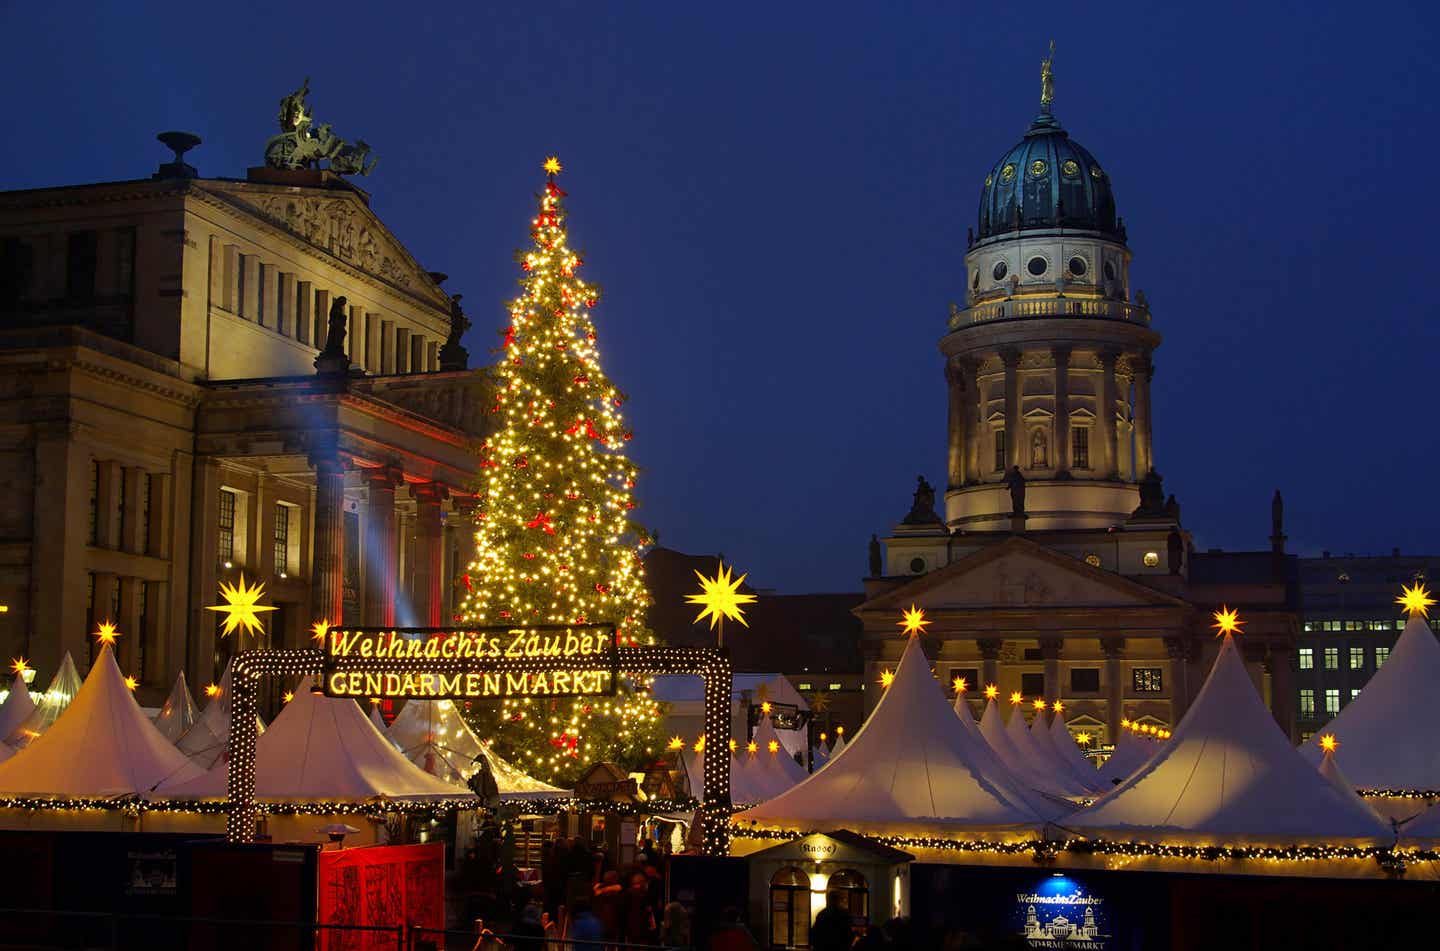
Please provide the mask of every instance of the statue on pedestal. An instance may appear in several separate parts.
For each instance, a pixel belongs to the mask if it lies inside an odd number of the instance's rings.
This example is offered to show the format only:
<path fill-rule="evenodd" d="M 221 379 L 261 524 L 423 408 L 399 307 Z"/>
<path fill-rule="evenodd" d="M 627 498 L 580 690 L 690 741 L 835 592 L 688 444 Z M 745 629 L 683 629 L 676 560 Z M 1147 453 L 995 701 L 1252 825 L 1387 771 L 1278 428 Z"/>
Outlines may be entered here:
<path fill-rule="evenodd" d="M 921 474 L 917 479 L 917 487 L 914 493 L 911 509 L 902 521 L 903 524 L 916 525 L 939 524 L 942 520 L 935 510 L 935 490 Z"/>
<path fill-rule="evenodd" d="M 324 347 L 313 363 L 319 373 L 343 373 L 348 371 L 350 362 L 344 348 L 348 316 L 347 297 L 338 295 L 333 301 L 328 317 L 328 328 Z"/>
<path fill-rule="evenodd" d="M 266 164 L 273 168 L 284 169 L 318 168 L 321 160 L 329 160 L 329 170 L 339 174 L 369 175 L 377 160 L 370 156 L 370 147 L 361 139 L 352 145 L 332 133 L 330 124 L 323 123 L 315 127 L 312 114 L 307 112 L 305 100 L 309 92 L 308 76 L 301 87 L 281 99 L 278 120 L 281 133 L 268 141 L 265 152 Z"/>
<path fill-rule="evenodd" d="M 1012 466 L 1005 476 L 1003 482 L 1009 489 L 1012 505 L 1012 516 L 1025 516 L 1025 504 L 1026 480 L 1018 466 Z"/>

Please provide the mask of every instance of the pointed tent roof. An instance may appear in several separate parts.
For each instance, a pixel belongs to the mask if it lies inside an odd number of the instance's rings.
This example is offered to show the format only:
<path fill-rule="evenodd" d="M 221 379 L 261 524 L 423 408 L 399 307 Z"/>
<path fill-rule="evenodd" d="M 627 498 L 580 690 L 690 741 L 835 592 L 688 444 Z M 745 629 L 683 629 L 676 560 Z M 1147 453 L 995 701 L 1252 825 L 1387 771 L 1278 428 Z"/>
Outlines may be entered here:
<path fill-rule="evenodd" d="M 1046 821 L 1029 793 L 1014 786 L 1009 774 L 987 775 L 982 765 L 994 761 L 959 724 L 933 675 L 916 638 L 909 639 L 892 683 L 843 754 L 833 755 L 826 767 L 772 800 L 738 814 L 735 821 L 819 827 L 843 826 L 865 832 L 965 827 L 1011 832 L 1038 828 Z"/>
<path fill-rule="evenodd" d="M 1255 844 L 1302 839 L 1325 841 L 1384 838 L 1389 831 L 1372 811 L 1352 799 L 1347 799 L 1294 750 L 1255 690 L 1231 636 L 1227 635 L 1206 682 L 1170 739 L 1142 769 L 1090 807 L 1070 817 L 1064 825 L 1083 832 L 1108 833 L 1140 838 L 1196 837 L 1217 844 Z"/>
<path fill-rule="evenodd" d="M 468 790 L 444 781 L 414 766 L 379 732 L 352 699 L 323 697 L 302 682 L 295 694 L 256 743 L 256 796 L 272 800 L 352 801 L 381 797 L 396 799 L 428 799 L 468 796 Z M 160 793 L 173 798 L 216 798 L 226 796 L 228 764 L 223 761 L 197 780 L 165 784 Z"/>
<path fill-rule="evenodd" d="M 983 766 L 987 774 L 1008 775 L 1012 785 L 1020 789 L 1036 791 L 1052 797 L 1061 795 L 1059 788 L 1023 765 L 1018 768 L 992 744 L 980 724 L 977 724 L 963 695 L 957 695 L 953 705 L 962 729 L 972 736 L 982 757 L 989 761 Z M 1014 761 L 1018 763 L 1020 759 L 1009 742 L 1002 725 L 999 732 L 1006 746 L 1006 751 L 1014 756 Z M 1042 807 L 1046 814 L 1053 814 L 1055 810 L 1050 805 Z M 992 698 L 987 703 L 987 715 L 994 705 Z M 999 721 L 998 712 L 992 720 L 992 724 Z"/>
<path fill-rule="evenodd" d="M 781 741 L 769 715 L 763 715 L 753 738 L 757 745 L 757 756 L 765 767 L 780 777 L 781 782 L 776 782 L 777 793 L 804 780 L 810 774 L 794 758 Z M 769 745 L 772 741 L 778 744 L 778 750 L 774 753 L 769 752 Z"/>
<path fill-rule="evenodd" d="M 1027 777 L 1039 789 L 1053 796 L 1071 797 L 1081 795 L 1084 791 L 1069 773 L 1068 769 L 1063 768 L 1051 751 L 1040 745 L 1037 733 L 1032 733 L 1020 705 L 1014 704 L 1005 730 L 1006 738 L 1015 750 L 1020 764 L 1017 771 Z"/>
<path fill-rule="evenodd" d="M 10 691 L 3 705 L 0 705 L 0 741 L 11 735 L 34 713 L 36 706 L 30 695 L 22 674 L 16 673 Z"/>
<path fill-rule="evenodd" d="M 369 718 L 372 723 L 383 733 L 387 731 L 387 727 L 380 712 L 379 705 L 372 703 L 370 707 Z"/>
<path fill-rule="evenodd" d="M 1104 784 L 1107 788 L 1124 781 L 1146 764 L 1160 748 L 1160 744 L 1137 735 L 1126 728 L 1116 740 L 1113 751 L 1101 766 L 1098 772 Z"/>
<path fill-rule="evenodd" d="M 1357 696 L 1323 729 L 1339 740 L 1337 760 L 1347 777 L 1362 789 L 1440 790 L 1440 716 L 1432 699 L 1440 685 L 1440 643 L 1419 612 L 1410 617 L 1388 658 Z M 1300 751 L 1311 763 L 1319 762 L 1321 750 L 1313 744 L 1305 744 Z"/>
<path fill-rule="evenodd" d="M 836 739 L 832 745 L 829 754 L 829 759 L 834 760 L 847 746 L 843 734 L 837 733 Z"/>
<path fill-rule="evenodd" d="M 1026 771 L 1022 753 L 1011 740 L 1006 729 L 1006 723 L 994 698 L 989 698 L 979 723 L 979 729 L 982 736 L 1004 763 L 1014 772 L 1021 774 Z"/>
<path fill-rule="evenodd" d="M 139 708 L 116 663 L 109 645 L 104 644 L 88 676 L 59 719 L 19 753 L 0 765 L 0 793 L 76 796 L 106 796 L 147 792 L 163 782 L 189 780 L 200 773 L 156 728 Z"/>
<path fill-rule="evenodd" d="M 462 784 L 475 772 L 475 759 L 482 755 L 488 761 L 501 797 L 512 799 L 560 797 L 572 795 L 569 791 L 545 783 L 525 773 L 503 758 L 475 735 L 452 700 L 408 700 L 385 734 L 407 759 L 423 770 L 446 780 Z"/>
<path fill-rule="evenodd" d="M 1424 839 L 1429 840 L 1440 840 L 1440 803 L 1431 806 L 1423 812 L 1405 822 L 1400 827 L 1400 836 L 1402 840 Z"/>
<path fill-rule="evenodd" d="M 210 700 L 203 712 L 190 729 L 184 733 L 176 743 L 177 747 L 203 769 L 209 769 L 224 756 L 228 747 L 230 720 L 232 658 L 219 683 L 219 694 Z M 257 734 L 263 734 L 264 726 L 257 714 Z"/>
<path fill-rule="evenodd" d="M 1318 771 L 1323 778 L 1344 798 L 1362 807 L 1368 811 L 1374 813 L 1373 808 L 1364 802 L 1355 791 L 1355 788 L 1344 774 L 1335 759 L 1334 751 L 1325 751 Z M 1375 813 L 1377 820 L 1379 815 Z"/>
<path fill-rule="evenodd" d="M 183 669 L 178 675 L 170 693 L 154 722 L 160 733 L 173 743 L 193 726 L 197 718 L 197 711 L 186 682 Z"/>
<path fill-rule="evenodd" d="M 81 689 L 82 683 L 72 657 L 67 650 L 58 669 L 30 717 L 10 734 L 5 741 L 11 745 L 20 748 L 31 742 L 55 723 Z"/>
<path fill-rule="evenodd" d="M 1053 715 L 1050 726 L 1050 736 L 1052 748 L 1084 787 L 1091 792 L 1104 791 L 1105 785 L 1098 773 L 1094 764 L 1082 753 L 1078 744 L 1070 733 L 1063 716 L 1063 710 Z"/>

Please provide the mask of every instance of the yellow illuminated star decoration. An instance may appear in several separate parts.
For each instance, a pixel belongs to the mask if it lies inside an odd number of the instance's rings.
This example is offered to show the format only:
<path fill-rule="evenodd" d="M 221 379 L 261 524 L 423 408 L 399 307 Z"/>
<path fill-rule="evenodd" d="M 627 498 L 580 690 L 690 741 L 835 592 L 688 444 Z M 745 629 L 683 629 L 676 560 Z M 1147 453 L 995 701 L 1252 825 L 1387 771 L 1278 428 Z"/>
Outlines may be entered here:
<path fill-rule="evenodd" d="M 1061 713 L 1064 708 L 1062 701 L 1056 700 L 1052 705 L 1052 710 L 1056 713 Z"/>
<path fill-rule="evenodd" d="M 703 752 L 705 748 L 705 735 L 701 734 L 697 738 L 693 747 L 694 752 L 699 753 Z"/>
<path fill-rule="evenodd" d="M 1018 691 L 1016 691 L 1011 693 L 1009 700 L 1012 704 L 1017 705 L 1023 703 L 1023 695 Z"/>
<path fill-rule="evenodd" d="M 917 607 L 913 603 L 909 609 L 902 612 L 902 620 L 896 625 L 902 627 L 904 633 L 909 636 L 921 635 L 925 634 L 925 629 L 931 622 L 925 618 L 925 611 Z"/>
<path fill-rule="evenodd" d="M 217 683 L 210 683 L 205 688 L 205 693 L 207 697 L 214 698 L 220 696 L 222 692 L 222 688 Z"/>
<path fill-rule="evenodd" d="M 769 753 L 776 754 L 779 748 L 779 744 L 777 740 L 770 740 L 767 744 L 767 749 Z"/>
<path fill-rule="evenodd" d="M 206 609 L 225 615 L 221 634 L 227 636 L 239 629 L 242 634 L 258 635 L 264 631 L 260 617 L 262 613 L 273 611 L 278 608 L 257 604 L 264 595 L 264 586 L 260 582 L 248 587 L 242 572 L 236 585 L 220 582 L 221 595 L 226 601 L 225 605 L 210 606 Z"/>
<path fill-rule="evenodd" d="M 736 751 L 738 747 L 737 741 L 732 737 L 729 741 L 729 748 L 732 753 Z"/>
<path fill-rule="evenodd" d="M 895 676 L 894 671 L 887 669 L 881 672 L 880 683 L 883 689 L 888 689 L 893 683 Z"/>
<path fill-rule="evenodd" d="M 107 620 L 99 623 L 98 628 L 94 635 L 99 643 L 103 645 L 114 645 L 119 634 L 116 625 L 112 622 Z"/>
<path fill-rule="evenodd" d="M 13 660 L 10 668 L 12 673 L 22 676 L 31 669 L 26 658 L 22 657 L 18 657 Z"/>
<path fill-rule="evenodd" d="M 992 683 L 987 685 L 984 689 L 984 694 L 987 700 L 995 700 L 998 696 L 998 686 Z"/>
<path fill-rule="evenodd" d="M 772 710 L 772 705 L 770 701 L 766 700 L 760 704 L 762 714 L 767 715 L 771 714 Z"/>
<path fill-rule="evenodd" d="M 836 734 L 842 737 L 845 731 L 844 725 L 836 725 Z"/>
<path fill-rule="evenodd" d="M 1091 733 L 1081 732 L 1075 736 L 1076 742 L 1081 746 L 1088 746 L 1092 739 Z"/>
<path fill-rule="evenodd" d="M 1428 608 L 1438 603 L 1430 597 L 1430 593 L 1421 582 L 1417 581 L 1413 586 L 1402 586 L 1402 595 L 1396 599 L 1396 603 L 1402 606 L 1410 617 L 1420 616 L 1428 619 Z"/>
<path fill-rule="evenodd" d="M 1230 609 L 1223 604 L 1221 609 L 1215 612 L 1212 617 L 1216 623 L 1212 625 L 1217 631 L 1217 637 L 1223 637 L 1227 635 L 1234 635 L 1243 633 L 1242 629 L 1245 622 L 1239 619 L 1238 611 Z"/>
<path fill-rule="evenodd" d="M 548 175 L 557 175 L 561 173 L 563 167 L 557 155 L 551 155 L 544 160 L 543 169 Z"/>
<path fill-rule="evenodd" d="M 131 691 L 136 690 L 139 684 L 138 680 L 133 676 L 127 676 L 124 680 L 126 687 Z"/>
<path fill-rule="evenodd" d="M 698 571 L 694 572 L 701 585 L 701 592 L 687 596 L 687 603 L 704 608 L 695 619 L 695 624 L 709 617 L 711 630 L 730 618 L 748 627 L 741 605 L 757 601 L 756 595 L 740 593 L 738 589 L 748 575 L 743 574 L 733 579 L 731 570 L 719 563 L 715 578 L 707 578 Z"/>
<path fill-rule="evenodd" d="M 1325 734 L 1319 737 L 1319 744 L 1323 751 L 1327 753 L 1333 753 L 1338 747 L 1339 743 L 1333 734 Z"/>
<path fill-rule="evenodd" d="M 323 645 L 326 636 L 331 627 L 330 623 L 327 618 L 316 621 L 312 626 L 311 638 L 318 643 Z"/>
<path fill-rule="evenodd" d="M 1037 698 L 1032 703 L 1033 708 L 1037 711 L 1041 711 L 1045 710 L 1047 705 L 1043 698 Z"/>
<path fill-rule="evenodd" d="M 684 747 L 684 741 L 682 737 L 677 734 L 670 739 L 668 748 L 672 750 L 682 750 Z"/>
<path fill-rule="evenodd" d="M 283 695 L 282 699 L 284 703 L 288 703 L 293 701 L 295 695 L 293 691 L 286 691 Z"/>
<path fill-rule="evenodd" d="M 753 754 L 758 751 L 758 744 L 752 740 L 746 743 L 746 752 Z"/>
<path fill-rule="evenodd" d="M 962 694 L 966 692 L 968 685 L 965 677 L 957 677 L 953 680 L 952 685 L 956 694 Z"/>

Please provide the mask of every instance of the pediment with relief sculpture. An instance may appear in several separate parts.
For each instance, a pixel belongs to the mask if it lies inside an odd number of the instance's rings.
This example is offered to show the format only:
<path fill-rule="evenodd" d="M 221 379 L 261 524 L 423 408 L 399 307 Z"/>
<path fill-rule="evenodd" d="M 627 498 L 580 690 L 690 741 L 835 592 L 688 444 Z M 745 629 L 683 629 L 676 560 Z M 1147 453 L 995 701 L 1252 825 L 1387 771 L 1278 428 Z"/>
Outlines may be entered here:
<path fill-rule="evenodd" d="M 280 188 L 252 183 L 233 183 L 208 180 L 202 184 L 205 190 L 228 203 L 282 228 L 316 248 L 401 290 L 426 300 L 448 311 L 450 301 L 443 291 L 357 195 L 322 189 Z"/>

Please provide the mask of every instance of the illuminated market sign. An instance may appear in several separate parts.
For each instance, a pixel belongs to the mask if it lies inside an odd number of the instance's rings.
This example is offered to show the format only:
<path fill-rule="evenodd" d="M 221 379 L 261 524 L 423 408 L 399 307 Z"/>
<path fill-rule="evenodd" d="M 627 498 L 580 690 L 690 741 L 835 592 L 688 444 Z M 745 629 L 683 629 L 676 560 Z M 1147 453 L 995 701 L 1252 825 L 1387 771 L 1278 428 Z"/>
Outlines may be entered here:
<path fill-rule="evenodd" d="M 613 625 L 571 625 L 506 628 L 330 628 L 323 634 L 323 689 L 327 696 L 363 698 L 479 699 L 613 694 L 618 674 L 618 653 Z"/>

